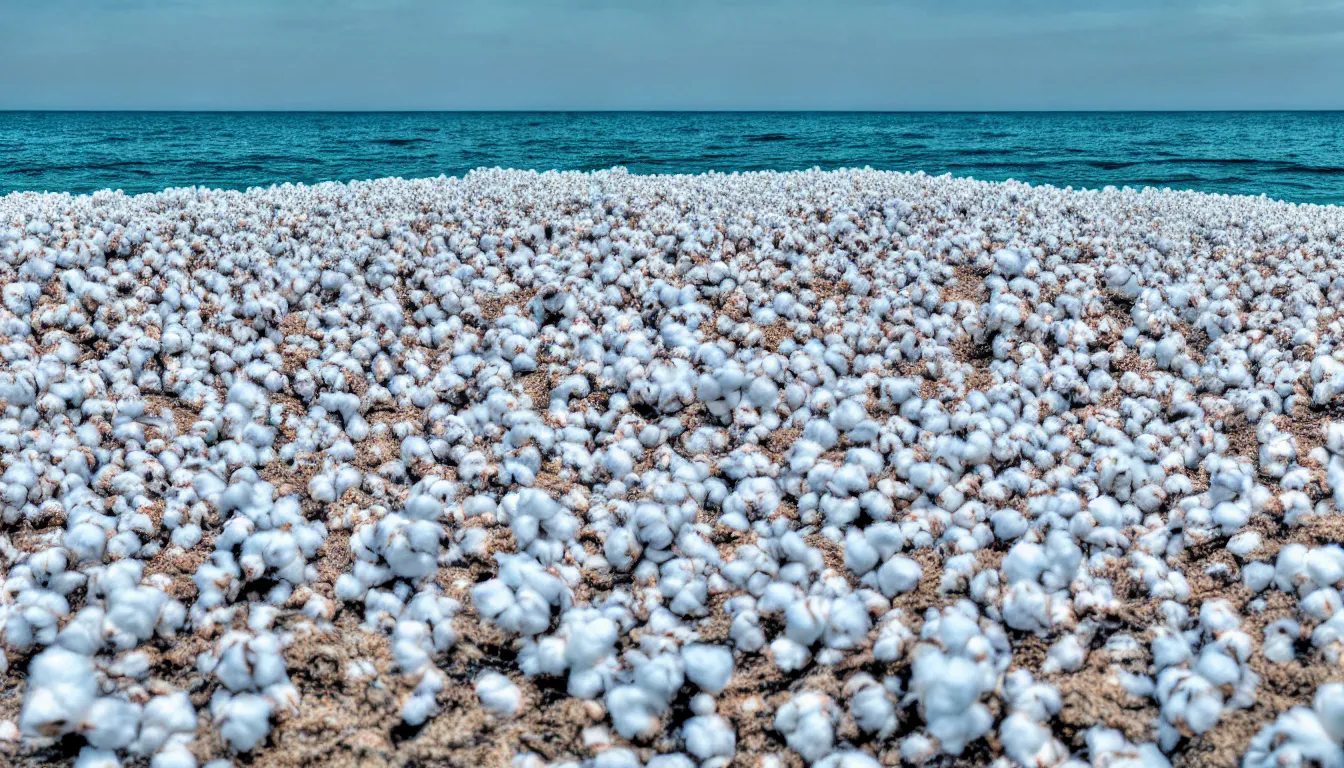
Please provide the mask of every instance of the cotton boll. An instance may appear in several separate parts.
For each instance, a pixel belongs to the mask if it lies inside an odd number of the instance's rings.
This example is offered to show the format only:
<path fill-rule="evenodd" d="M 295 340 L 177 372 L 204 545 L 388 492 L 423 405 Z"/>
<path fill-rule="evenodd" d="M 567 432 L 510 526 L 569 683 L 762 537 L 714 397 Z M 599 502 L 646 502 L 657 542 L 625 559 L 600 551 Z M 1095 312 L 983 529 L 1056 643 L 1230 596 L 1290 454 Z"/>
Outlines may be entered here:
<path fill-rule="evenodd" d="M 825 695 L 814 692 L 805 692 L 796 695 L 778 709 L 774 722 L 774 728 L 783 735 L 789 747 L 799 753 L 807 763 L 817 762 L 831 751 L 834 741 L 834 722 L 836 715 L 834 704 Z"/>
<path fill-rule="evenodd" d="M 255 749 L 270 732 L 269 720 L 274 708 L 273 703 L 264 697 L 249 693 L 235 694 L 219 691 L 212 698 L 210 704 L 211 715 L 224 741 L 230 748 L 240 752 L 249 752 Z"/>
<path fill-rule="evenodd" d="M 264 633 L 255 636 L 239 631 L 225 633 L 213 651 L 202 654 L 197 665 L 205 672 L 212 672 L 229 691 L 256 691 L 288 681 L 284 660 L 281 654 L 281 639 L 274 634 Z"/>
<path fill-rule="evenodd" d="M 195 757 L 185 746 L 177 745 L 171 745 L 166 749 L 153 755 L 149 762 L 150 768 L 197 768 L 198 763 Z"/>
<path fill-rule="evenodd" d="M 819 768 L 878 768 L 879 762 L 866 753 L 856 750 L 837 750 L 816 763 Z"/>
<path fill-rule="evenodd" d="M 1297 707 L 1279 715 L 1275 721 L 1266 725 L 1252 738 L 1243 761 L 1248 768 L 1269 768 L 1273 766 L 1301 764 L 1333 765 L 1344 764 L 1344 751 L 1337 737 L 1331 733 L 1326 724 L 1337 722 L 1338 714 L 1331 710 L 1333 695 L 1328 693 L 1323 699 L 1319 693 L 1313 708 Z"/>
<path fill-rule="evenodd" d="M 71 732 L 86 720 L 95 700 L 96 690 L 92 661 L 86 656 L 57 647 L 52 647 L 35 656 L 29 664 L 28 684 L 19 718 L 20 729 L 28 736 L 56 737 Z"/>
<path fill-rule="evenodd" d="M 917 587 L 922 577 L 922 568 L 915 560 L 902 556 L 895 556 L 886 561 L 877 572 L 877 584 L 884 595 L 891 597 L 911 591 Z"/>
<path fill-rule="evenodd" d="M 658 714 L 660 709 L 657 699 L 636 686 L 619 686 L 608 692 L 606 698 L 606 708 L 611 714 L 613 725 L 621 736 L 628 739 L 641 739 L 650 737 L 660 725 Z"/>
<path fill-rule="evenodd" d="M 122 764 L 114 751 L 100 749 L 90 746 L 86 746 L 81 749 L 74 763 L 75 768 L 121 768 Z"/>
<path fill-rule="evenodd" d="M 730 758 L 734 753 L 736 742 L 736 734 L 728 720 L 717 715 L 697 715 L 689 719 L 683 728 L 683 738 L 688 754 L 702 761 L 717 757 Z"/>
<path fill-rule="evenodd" d="M 486 672 L 478 677 L 475 686 L 475 690 L 483 705 L 487 710 L 505 716 L 513 716 L 518 710 L 521 704 L 521 692 L 508 678 L 501 674 L 494 672 Z"/>
<path fill-rule="evenodd" d="M 717 694 L 727 686 L 733 674 L 733 659 L 731 651 L 722 646 L 694 644 L 684 647 L 681 654 L 685 662 L 686 677 L 704 691 Z"/>
<path fill-rule="evenodd" d="M 887 690 L 867 675 L 855 675 L 846 685 L 846 691 L 850 698 L 849 705 L 850 712 L 857 725 L 863 732 L 876 734 L 880 738 L 885 738 L 895 731 L 899 721 L 895 708 L 889 698 Z"/>
<path fill-rule="evenodd" d="M 971 740 L 982 736 L 992 726 L 992 716 L 979 698 L 994 688 L 1006 664 L 994 650 L 994 642 L 979 631 L 977 624 L 959 608 L 955 607 L 926 621 L 922 634 L 923 641 L 915 649 L 910 693 L 919 704 L 930 735 L 936 738 L 942 750 L 953 755 L 959 754 Z"/>
<path fill-rule="evenodd" d="M 123 749 L 131 744 L 135 739 L 140 726 L 142 710 L 139 705 L 111 697 L 101 697 L 95 701 L 87 716 L 90 727 L 84 730 L 84 735 L 89 744 L 96 748 L 114 750 Z"/>
<path fill-rule="evenodd" d="M 173 693 L 156 696 L 145 705 L 140 722 L 140 732 L 131 750 L 141 754 L 152 753 L 164 747 L 175 734 L 191 734 L 195 732 L 197 724 L 197 716 L 195 708 L 185 692 L 180 691 Z"/>
<path fill-rule="evenodd" d="M 1014 713 L 1005 719 L 1000 726 L 1000 738 L 1006 754 L 1015 761 L 1023 765 L 1037 765 L 1042 766 L 1059 765 L 1067 756 L 1067 751 L 1052 736 L 1048 729 L 1020 713 Z"/>

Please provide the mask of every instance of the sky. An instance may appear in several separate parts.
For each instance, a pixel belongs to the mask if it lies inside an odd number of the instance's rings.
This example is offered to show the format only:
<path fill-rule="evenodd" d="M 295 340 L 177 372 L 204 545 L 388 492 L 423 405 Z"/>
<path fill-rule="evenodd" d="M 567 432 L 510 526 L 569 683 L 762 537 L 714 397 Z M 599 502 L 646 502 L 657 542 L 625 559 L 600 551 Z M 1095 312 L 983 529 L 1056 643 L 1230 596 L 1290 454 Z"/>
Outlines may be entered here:
<path fill-rule="evenodd" d="M 497 109 L 926 110 L 1214 109 L 1344 109 L 1344 0 L 476 0 L 0 0 L 0 109 L 425 110 Z"/>

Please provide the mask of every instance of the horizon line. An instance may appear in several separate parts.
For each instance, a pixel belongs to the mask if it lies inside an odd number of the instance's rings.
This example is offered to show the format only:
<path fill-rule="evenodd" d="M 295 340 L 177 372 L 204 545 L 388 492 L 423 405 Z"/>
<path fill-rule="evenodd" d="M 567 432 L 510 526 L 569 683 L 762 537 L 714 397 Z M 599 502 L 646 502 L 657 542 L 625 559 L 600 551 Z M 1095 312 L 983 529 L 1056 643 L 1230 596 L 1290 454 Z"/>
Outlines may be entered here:
<path fill-rule="evenodd" d="M 94 108 L 86 109 L 10 108 L 0 107 L 0 114 L 28 113 L 57 114 L 446 114 L 814 114 L 1139 114 L 1214 114 L 1237 113 L 1316 113 L 1327 114 L 1344 112 L 1344 108 L 1230 108 L 1208 109 L 1127 109 L 1117 108 L 1095 109 L 1083 108 L 1061 109 L 585 109 L 581 108 L 567 109 L 524 108 L 512 109 L 277 109 L 259 108 L 237 109 L 147 108 Z"/>

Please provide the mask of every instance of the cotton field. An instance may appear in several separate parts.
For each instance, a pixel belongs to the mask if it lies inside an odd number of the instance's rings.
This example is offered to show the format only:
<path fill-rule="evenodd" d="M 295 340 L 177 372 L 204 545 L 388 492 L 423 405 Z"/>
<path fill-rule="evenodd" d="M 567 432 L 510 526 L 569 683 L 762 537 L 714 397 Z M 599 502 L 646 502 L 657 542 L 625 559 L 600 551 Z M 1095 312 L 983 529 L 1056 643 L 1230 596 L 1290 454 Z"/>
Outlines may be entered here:
<path fill-rule="evenodd" d="M 525 768 L 871 768 L 878 765 L 1344 767 L 1344 269 L 1344 209 L 1155 190 L 1080 191 L 872 171 L 637 177 L 619 169 L 588 174 L 481 170 L 465 177 L 128 196 L 15 194 L 0 199 L 0 763 L 27 766 L 428 765 Z"/>

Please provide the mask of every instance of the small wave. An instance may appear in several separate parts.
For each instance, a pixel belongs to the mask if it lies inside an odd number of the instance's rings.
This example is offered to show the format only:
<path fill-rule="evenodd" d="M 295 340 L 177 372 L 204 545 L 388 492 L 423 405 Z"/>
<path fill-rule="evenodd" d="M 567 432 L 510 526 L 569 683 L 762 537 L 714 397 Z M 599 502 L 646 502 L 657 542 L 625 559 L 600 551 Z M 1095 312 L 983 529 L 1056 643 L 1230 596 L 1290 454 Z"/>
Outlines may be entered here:
<path fill-rule="evenodd" d="M 1176 155 L 1169 158 L 1149 161 L 1153 163 L 1168 164 L 1213 165 L 1251 165 L 1264 163 L 1264 160 L 1245 158 L 1215 158 L 1185 157 Z"/>
<path fill-rule="evenodd" d="M 238 157 L 237 160 L 250 163 L 264 164 L 267 163 L 287 163 L 310 164 L 317 164 L 322 162 L 312 158 L 290 155 L 281 155 L 262 153 L 254 153 Z"/>
<path fill-rule="evenodd" d="M 964 169 L 974 171 L 980 169 L 1010 169 L 1030 172 L 1049 168 L 1054 164 L 1043 162 L 1021 161 L 984 161 L 986 162 L 963 163 L 949 163 L 944 166 L 950 169 Z"/>
<path fill-rule="evenodd" d="M 775 133 L 768 133 L 746 137 L 746 141 L 750 142 L 761 143 L 772 142 L 787 141 L 791 138 L 785 134 Z"/>
<path fill-rule="evenodd" d="M 1179 174 L 1175 175 L 1162 177 L 1140 178 L 1127 183 L 1131 185 L 1138 185 L 1158 187 L 1165 187 L 1174 184 L 1198 182 L 1203 182 L 1208 181 L 1203 177 L 1192 174 Z"/>
<path fill-rule="evenodd" d="M 145 161 L 126 160 L 111 162 L 71 164 L 60 164 L 25 167 L 18 168 L 17 171 L 30 173 L 34 171 L 41 173 L 55 171 L 76 171 L 133 170 L 147 166 L 151 166 L 156 164 Z"/>
<path fill-rule="evenodd" d="M 1327 175 L 1335 175 L 1344 174 L 1344 168 L 1332 166 L 1315 166 L 1291 163 L 1281 165 L 1274 170 L 1293 172 L 1297 173 Z"/>
<path fill-rule="evenodd" d="M 422 143 L 428 143 L 429 139 L 417 137 L 413 138 L 391 138 L 373 139 L 371 143 L 393 146 L 404 146 Z"/>

